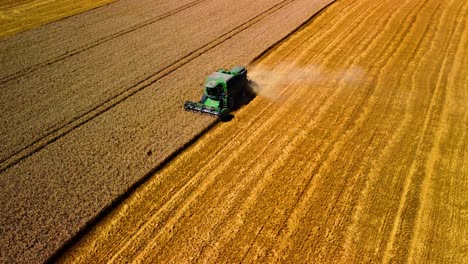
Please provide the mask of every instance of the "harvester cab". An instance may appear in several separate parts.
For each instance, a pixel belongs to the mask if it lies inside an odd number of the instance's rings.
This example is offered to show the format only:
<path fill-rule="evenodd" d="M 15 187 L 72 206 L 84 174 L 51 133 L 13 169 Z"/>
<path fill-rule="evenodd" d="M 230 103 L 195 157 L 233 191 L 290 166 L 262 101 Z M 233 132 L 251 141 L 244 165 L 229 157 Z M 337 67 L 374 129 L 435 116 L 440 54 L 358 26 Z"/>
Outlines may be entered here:
<path fill-rule="evenodd" d="M 230 111 L 239 105 L 239 101 L 249 92 L 248 84 L 247 71 L 244 67 L 238 66 L 233 68 L 229 71 L 221 69 L 209 75 L 206 79 L 204 92 L 199 102 L 194 102 L 186 101 L 183 109 L 217 116 L 222 119 L 230 115 Z"/>

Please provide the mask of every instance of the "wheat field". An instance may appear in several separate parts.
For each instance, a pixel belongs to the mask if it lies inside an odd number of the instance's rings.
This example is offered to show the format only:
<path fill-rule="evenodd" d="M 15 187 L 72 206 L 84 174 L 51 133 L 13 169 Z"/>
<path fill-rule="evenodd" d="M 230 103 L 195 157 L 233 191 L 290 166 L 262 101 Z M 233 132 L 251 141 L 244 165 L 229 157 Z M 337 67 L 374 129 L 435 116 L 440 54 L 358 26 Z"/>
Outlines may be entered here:
<path fill-rule="evenodd" d="M 234 119 L 227 123 L 219 123 L 137 189 L 63 254 L 59 262 L 154 262 L 172 263 L 203 262 L 207 263 L 234 262 L 338 263 L 363 262 L 403 263 L 466 263 L 468 256 L 467 224 L 468 176 L 468 124 L 467 1 L 451 0 L 447 1 L 429 0 L 408 1 L 340 0 L 333 4 L 286 39 L 249 65 L 249 76 L 258 84 L 258 95 L 252 102 L 235 113 Z"/>
<path fill-rule="evenodd" d="M 86 0 L 75 1 L 69 0 L 22 0 L 18 1 L 14 0 L 0 0 L 0 39 L 19 33 L 23 31 L 29 30 L 54 21 L 81 13 L 86 11 L 116 1 L 114 0 L 94 0 L 96 1 Z"/>

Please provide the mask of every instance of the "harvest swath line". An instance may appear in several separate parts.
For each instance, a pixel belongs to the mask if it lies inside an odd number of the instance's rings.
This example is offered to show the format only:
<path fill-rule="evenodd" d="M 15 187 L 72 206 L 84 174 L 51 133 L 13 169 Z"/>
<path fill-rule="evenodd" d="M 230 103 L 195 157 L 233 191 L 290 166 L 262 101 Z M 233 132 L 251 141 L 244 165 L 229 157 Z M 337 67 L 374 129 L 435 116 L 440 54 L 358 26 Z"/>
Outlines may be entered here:
<path fill-rule="evenodd" d="M 25 3 L 31 1 L 29 0 L 6 0 L 4 1 L 0 1 L 0 8 L 8 8 L 21 5 Z"/>
<path fill-rule="evenodd" d="M 155 18 L 141 23 L 128 28 L 107 36 L 101 38 L 95 41 L 62 54 L 54 58 L 48 60 L 44 62 L 33 65 L 26 68 L 15 73 L 8 75 L 4 77 L 0 78 L 0 85 L 1 85 L 35 71 L 74 56 L 78 54 L 93 48 L 122 36 L 160 21 L 166 18 L 181 12 L 191 7 L 198 5 L 208 0 L 197 0 L 182 6 L 160 15 Z"/>
<path fill-rule="evenodd" d="M 272 115 L 265 115 L 262 113 L 259 114 L 259 116 L 267 117 L 268 119 L 268 121 L 261 121 L 260 123 L 264 124 L 268 123 L 273 122 L 278 119 L 280 119 L 281 121 L 282 118 L 276 116 L 285 111 L 279 111 L 281 112 L 276 112 Z M 131 238 L 136 238 L 140 236 L 138 235 L 144 232 L 144 230 L 140 229 L 139 229 L 139 231 Z M 262 179 L 261 182 L 263 182 L 260 186 L 264 186 L 265 183 L 266 185 L 265 180 L 266 182 L 269 180 L 265 179 Z M 184 201 L 185 207 L 189 204 L 189 201 Z M 301 105 L 303 106 L 304 110 L 305 108 L 308 104 L 306 103 Z M 260 185 L 255 185 L 254 189 L 257 189 L 261 187 L 257 187 Z M 133 244 L 134 243 L 130 241 L 130 243 L 126 243 L 127 247 L 129 244 Z M 250 144 L 246 144 L 241 147 L 244 148 Z M 284 90 L 283 93 L 286 94 L 288 90 Z M 207 171 L 207 169 L 202 169 L 199 171 Z M 180 216 L 183 212 L 181 212 L 177 214 Z M 268 107 L 263 108 L 266 109 L 268 109 Z M 144 254 L 144 252 L 143 252 L 139 254 Z M 256 129 L 255 131 L 258 133 L 258 132 Z M 221 222 L 218 226 L 222 224 Z M 272 168 L 268 169 L 271 170 L 271 169 Z M 201 195 L 201 194 L 202 193 L 198 194 Z M 288 51 L 291 52 L 293 51 Z M 181 210 L 184 211 L 186 210 Z"/>
<path fill-rule="evenodd" d="M 222 172 L 228 170 L 225 166 L 218 166 L 201 182 L 187 198 L 181 201 L 181 204 L 173 214 L 175 216 L 166 219 L 158 230 L 158 232 L 154 234 L 146 245 L 141 249 L 140 247 L 134 261 L 141 261 L 141 259 L 153 254 L 148 252 L 163 252 L 168 243 L 162 244 L 157 241 L 162 239 L 169 243 L 171 237 L 165 238 L 167 239 L 161 238 L 169 230 L 176 229 L 176 225 L 180 220 L 188 211 L 195 200 L 205 194 L 212 189 L 212 187 L 223 174 Z M 235 204 L 235 199 L 229 199 L 229 197 L 239 193 L 234 191 L 229 193 L 223 197 L 227 207 L 232 209 Z M 273 142 L 277 143 L 278 142 L 276 137 L 271 137 L 268 141 L 259 151 L 259 153 L 264 153 L 269 149 Z M 242 183 L 253 179 L 247 177 L 239 179 L 238 183 L 240 187 L 237 187 L 237 189 L 244 186 Z M 237 157 L 232 154 L 225 162 L 225 164 L 229 164 Z M 272 162 L 263 160 L 267 164 L 263 165 L 266 167 Z M 256 160 L 251 160 L 249 165 L 260 159 L 254 159 Z M 198 173 L 203 177 L 203 171 Z M 244 149 L 246 144 L 243 145 Z"/>
<path fill-rule="evenodd" d="M 410 25 L 399 35 L 403 37 L 395 42 L 400 43 L 404 42 L 404 40 L 408 38 L 409 33 L 414 27 L 416 22 L 417 16 L 421 11 L 424 7 L 423 4 L 412 17 L 410 13 L 407 19 L 412 18 L 409 22 Z M 426 27 L 426 31 L 425 32 L 422 36 L 415 48 L 413 50 L 408 57 L 408 58 L 412 58 L 416 52 L 421 52 L 418 48 L 424 36 L 427 31 L 428 27 Z M 389 64 L 385 63 L 384 65 L 376 67 L 380 69 L 379 72 L 378 76 L 383 76 L 384 68 Z M 398 45 L 396 49 L 390 53 L 392 54 L 387 61 L 388 62 L 390 61 L 391 57 L 393 57 L 393 54 L 397 54 L 397 51 L 402 49 L 402 45 Z M 407 58 L 406 63 L 403 67 L 403 68 L 409 65 L 410 61 L 411 60 Z M 396 92 L 396 88 L 392 91 L 392 95 L 387 98 L 393 98 L 393 96 Z M 382 78 L 379 78 L 379 83 L 381 83 L 376 85 L 377 86 L 382 86 L 384 85 L 380 82 Z M 400 86 L 402 78 L 399 78 L 397 84 L 398 82 L 398 87 Z M 402 23 L 402 24 L 406 25 L 407 23 L 405 19 Z M 389 100 L 387 104 L 387 109 L 389 106 L 390 101 Z M 377 56 L 382 58 L 382 55 Z M 370 118 L 370 116 L 368 116 L 368 121 Z M 411 11 L 414 8 L 410 8 Z M 384 54 L 383 57 L 387 57 Z M 379 96 L 380 99 L 383 96 Z"/>
<path fill-rule="evenodd" d="M 96 117 L 106 112 L 125 100 L 155 83 L 160 79 L 166 76 L 208 51 L 218 46 L 228 39 L 229 39 L 259 22 L 278 11 L 285 6 L 296 0 L 284 0 L 249 20 L 236 27 L 212 41 L 182 57 L 172 64 L 152 74 L 116 95 L 98 105 L 81 115 L 71 119 L 69 122 L 62 126 L 51 130 L 47 135 L 42 138 L 37 140 L 17 151 L 9 157 L 1 160 L 0 173 L 5 171 L 22 160 L 30 156 L 74 130 L 92 120 Z"/>

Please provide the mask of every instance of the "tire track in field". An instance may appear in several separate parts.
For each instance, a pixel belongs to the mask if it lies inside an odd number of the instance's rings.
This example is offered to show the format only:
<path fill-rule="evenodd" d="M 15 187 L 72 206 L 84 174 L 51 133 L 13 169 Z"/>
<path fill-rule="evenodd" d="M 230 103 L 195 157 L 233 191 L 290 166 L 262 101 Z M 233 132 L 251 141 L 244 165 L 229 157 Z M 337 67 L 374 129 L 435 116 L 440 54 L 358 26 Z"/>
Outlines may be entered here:
<path fill-rule="evenodd" d="M 410 62 L 412 63 L 411 60 L 416 52 L 419 52 L 419 47 L 423 38 L 421 37 L 409 56 L 406 56 L 402 58 L 398 58 L 398 61 L 404 62 L 402 66 L 402 68 L 408 67 Z M 406 32 L 402 34 L 404 37 L 403 39 L 396 41 L 399 43 L 404 43 L 406 39 L 407 40 L 409 39 L 408 34 L 412 31 L 416 30 L 415 27 L 414 29 L 416 21 L 414 21 L 414 19 L 417 15 L 413 16 L 413 22 Z M 397 50 L 390 52 L 393 54 L 404 53 L 400 52 L 403 50 L 404 45 L 399 45 L 397 49 Z M 381 68 L 379 76 L 383 77 L 382 73 L 385 66 L 380 66 L 377 68 Z M 396 94 L 396 89 L 394 90 L 390 96 L 386 96 L 389 98 L 393 98 Z M 391 126 L 385 131 L 388 133 L 395 127 Z M 415 12 L 415 14 L 419 14 L 423 7 L 422 5 L 419 10 Z M 401 82 L 401 77 L 397 82 L 398 86 L 397 85 L 398 88 Z M 384 84 L 380 83 L 380 85 L 378 83 L 377 86 L 382 86 Z M 344 153 L 350 153 L 344 150 L 343 150 Z M 409 10 L 413 10 L 415 8 L 409 8 Z M 387 104 L 388 107 L 390 102 L 390 100 Z M 391 61 L 391 58 L 387 60 L 387 61 Z M 368 119 L 370 122 L 370 117 L 369 115 Z M 406 25 L 406 22 L 401 23 Z M 379 120 L 383 121 L 385 120 L 381 119 Z M 378 56 L 381 57 L 381 55 Z M 393 101 L 395 101 L 394 98 Z M 390 56 L 391 57 L 394 55 Z M 355 172 L 358 173 L 360 172 Z"/>
<path fill-rule="evenodd" d="M 28 67 L 15 73 L 8 75 L 4 77 L 0 78 L 0 85 L 4 84 L 8 82 L 38 70 L 53 64 L 69 58 L 88 50 L 125 35 L 153 24 L 171 16 L 184 11 L 190 8 L 207 1 L 208 0 L 196 0 L 191 2 L 167 12 L 160 15 L 154 18 L 135 25 L 115 33 L 98 39 L 92 42 L 64 53 L 41 63 L 36 64 Z"/>
<path fill-rule="evenodd" d="M 61 138 L 75 129 L 83 125 L 111 109 L 120 103 L 155 83 L 160 79 L 173 72 L 180 67 L 185 65 L 198 57 L 204 53 L 218 46 L 227 40 L 247 29 L 295 1 L 296 0 L 283 0 L 247 21 L 237 26 L 231 30 L 212 41 L 182 57 L 172 64 L 156 72 L 135 84 L 109 99 L 78 116 L 73 118 L 66 124 L 52 130 L 45 136 L 31 143 L 4 160 L 0 160 L 0 174 L 21 161 L 39 151 L 48 145 Z"/>
<path fill-rule="evenodd" d="M 437 39 L 432 35 L 431 34 L 438 33 L 438 35 L 440 35 L 438 30 L 434 31 L 428 30 L 428 27 L 422 29 L 415 32 L 422 32 L 424 33 L 417 37 L 416 42 L 418 42 L 415 46 L 413 45 L 409 45 L 413 51 L 414 52 L 409 54 L 409 58 L 415 58 L 418 60 L 416 61 L 411 61 L 411 64 L 406 64 L 402 65 L 402 69 L 407 67 L 411 69 L 411 65 L 415 65 L 422 66 L 424 65 L 422 59 L 424 59 L 422 55 L 424 55 L 425 51 L 427 51 L 428 50 L 423 47 L 427 47 L 427 41 L 433 41 L 433 39 Z M 410 82 L 414 85 L 410 86 L 413 88 L 411 94 L 414 94 L 414 90 L 416 90 L 414 84 L 417 84 L 416 80 L 414 80 L 415 76 L 421 71 L 416 70 L 412 71 L 414 72 L 412 76 L 408 77 L 413 81 Z M 436 24 L 438 28 L 439 26 L 440 21 L 436 21 L 434 17 L 425 22 L 433 28 Z M 409 111 L 405 111 L 404 113 L 406 117 L 402 118 L 406 121 L 404 126 L 408 127 L 407 125 L 412 121 L 410 120 L 404 119 L 409 116 L 407 115 Z M 405 104 L 406 105 L 405 109 L 408 109 L 408 103 L 410 99 L 415 100 L 415 97 L 408 97 Z M 372 185 L 374 185 L 375 184 L 377 179 L 373 178 L 372 181 Z M 433 57 L 432 60 L 438 61 L 438 57 Z M 380 170 L 378 168 L 382 168 L 382 166 L 376 166 L 377 168 L 375 170 L 378 171 Z M 392 160 L 394 159 L 388 158 L 381 158 L 384 160 Z M 433 76 L 432 74 L 428 72 L 428 76 Z M 354 241 L 354 244 L 359 243 L 359 241 Z M 437 70 L 434 71 L 435 75 L 437 75 Z M 427 82 L 432 83 L 436 81 L 430 81 L 430 80 Z M 395 141 L 394 137 L 391 141 L 393 142 Z M 369 186 L 367 186 L 367 191 L 365 192 L 368 192 Z M 425 45 L 420 44 L 424 41 Z M 425 23 L 421 23 L 421 22 L 418 24 L 427 24 Z M 433 50 L 434 49 L 430 48 L 429 51 Z M 376 234 L 372 234 L 373 238 Z M 400 252 L 398 255 L 404 254 Z M 395 197 L 399 194 L 394 194 Z M 431 14 L 434 16 L 435 12 Z M 430 46 L 432 47 L 432 42 L 430 42 L 431 44 Z M 424 68 L 420 69 L 424 71 Z M 400 84 L 401 82 L 402 81 L 397 82 Z M 386 226 L 385 222 L 383 226 Z M 407 82 L 403 82 L 403 84 L 405 83 Z M 400 129 L 400 133 L 401 135 L 401 131 Z M 410 74 L 409 72 L 406 73 Z M 407 131 L 407 128 L 406 130 L 403 131 Z M 376 243 L 379 244 L 380 242 Z M 428 10 L 427 8 L 426 11 Z M 405 74 L 403 77 L 404 78 Z M 392 165 L 387 165 L 390 166 Z"/>
<path fill-rule="evenodd" d="M 375 131 L 380 130 L 386 131 L 386 134 L 389 134 L 390 140 L 394 141 L 396 136 L 400 130 L 402 125 L 398 125 L 401 121 L 403 119 L 396 118 L 397 114 L 389 112 L 390 107 L 399 101 L 399 100 L 394 99 L 398 96 L 402 96 L 397 93 L 398 89 L 392 89 L 391 94 L 387 95 L 382 94 L 383 90 L 380 95 L 376 95 L 377 99 L 372 101 L 374 101 L 372 110 L 366 118 L 365 122 L 368 123 L 372 120 L 380 120 L 376 123 L 384 123 L 383 117 L 387 118 L 391 116 L 395 116 L 391 123 L 384 128 L 379 126 L 374 127 Z M 390 67 L 391 58 L 386 60 L 387 61 L 383 66 L 379 66 L 380 70 L 379 71 L 380 73 L 376 76 L 379 78 L 383 77 L 385 76 L 381 73 L 385 71 L 384 69 Z M 382 140 L 379 140 L 376 147 L 370 148 L 374 150 L 386 149 L 388 145 L 383 145 Z M 369 168 L 365 167 L 360 167 L 355 170 L 357 174 L 361 174 Z M 384 106 L 385 110 L 380 114 L 374 110 L 378 106 Z M 407 60 L 403 59 L 398 59 L 398 61 L 406 61 L 403 67 L 407 67 L 411 60 Z M 396 83 L 396 87 L 400 87 L 403 77 L 398 79 Z M 413 56 L 415 52 L 419 52 L 419 45 L 418 43 L 413 51 Z M 348 235 L 346 244 L 350 245 L 350 239 L 354 235 Z M 376 86 L 385 86 L 381 79 L 380 79 Z M 352 185 L 352 189 L 356 189 L 356 185 L 361 183 L 357 182 Z M 378 156 L 384 155 L 385 151 L 382 150 Z M 353 215 L 354 218 L 353 223 L 355 224 L 356 211 Z M 350 153 L 349 151 L 352 151 L 352 147 L 351 149 L 347 151 L 343 150 L 344 153 Z M 365 188 L 358 193 L 364 193 L 366 192 Z M 361 184 L 368 187 L 367 184 L 367 179 L 366 182 Z M 352 224 L 348 229 L 353 230 Z M 391 53 L 398 54 L 398 50 Z M 377 119 L 370 117 L 377 115 Z M 400 122 L 396 122 L 397 119 L 401 120 Z M 344 249 L 350 249 L 345 246 Z M 408 58 L 412 58 L 412 55 L 409 56 Z M 368 145 L 365 149 L 369 149 Z M 354 132 L 359 134 L 359 131 Z M 392 14 L 395 11 L 391 11 Z M 400 50 L 401 45 L 398 49 Z M 406 104 L 407 106 L 408 99 Z"/>
<path fill-rule="evenodd" d="M 395 141 L 395 137 L 401 129 L 397 126 L 407 126 L 408 121 L 404 118 L 397 118 L 397 115 L 388 111 L 391 104 L 398 104 L 397 96 L 402 96 L 397 93 L 398 89 L 391 89 L 393 90 L 390 95 L 379 95 L 378 98 L 380 100 L 386 100 L 386 103 L 382 102 L 375 105 L 386 105 L 385 109 L 380 116 L 380 119 L 371 119 L 371 115 L 368 116 L 367 121 L 376 120 L 381 120 L 377 123 L 385 123 L 383 117 L 387 118 L 395 115 L 392 121 L 384 130 L 388 134 L 390 134 L 390 140 Z M 406 68 L 410 66 L 410 64 L 415 62 L 410 60 L 422 51 L 419 48 L 426 34 L 424 33 L 421 38 L 419 38 L 418 42 L 412 50 L 407 56 L 406 56 L 397 60 L 403 62 L 402 68 Z M 373 148 L 374 150 L 385 149 L 389 145 L 382 145 L 381 141 L 377 146 Z M 402 83 L 404 76 L 398 79 L 396 83 L 396 87 L 400 87 Z M 357 219 L 356 218 L 357 216 L 355 212 L 353 224 L 348 229 L 353 230 L 353 225 L 356 224 Z M 347 244 L 350 246 L 351 241 L 350 240 L 353 236 L 351 233 L 347 238 Z M 362 170 L 366 168 L 362 168 L 355 170 L 357 174 L 361 174 Z M 350 153 L 352 150 L 343 150 L 344 153 Z M 384 151 L 381 151 L 378 156 L 385 155 Z M 401 125 L 397 125 L 397 123 L 401 123 L 404 119 L 405 124 Z M 342 260 L 345 261 L 347 254 L 344 254 Z M 357 184 L 353 184 L 351 187 L 355 189 Z M 401 54 L 401 52 L 396 51 L 391 53 Z M 381 72 L 383 72 L 385 67 L 378 67 L 382 69 Z M 364 188 L 360 193 L 367 192 Z M 408 105 L 409 100 L 406 100 L 406 105 Z M 376 86 L 381 86 L 384 84 L 381 83 Z M 404 115 L 407 116 L 407 112 L 403 112 Z M 345 249 L 349 249 L 349 247 L 344 246 Z M 365 184 L 362 184 L 367 186 L 367 179 Z M 378 75 L 383 77 L 382 73 Z M 396 120 L 400 120 L 400 122 L 396 122 Z M 410 82 L 414 84 L 414 81 Z M 404 40 L 401 41 L 403 44 Z M 388 68 L 391 69 L 390 65 Z"/>
<path fill-rule="evenodd" d="M 417 44 L 415 48 L 415 50 L 413 50 L 413 52 L 418 51 L 420 50 L 418 50 L 419 48 L 419 44 Z M 346 153 L 350 153 L 345 151 L 344 151 Z M 411 57 L 412 56 L 408 57 L 411 58 Z M 423 36 L 425 35 L 424 33 Z"/>
<path fill-rule="evenodd" d="M 408 198 L 408 194 L 410 186 L 414 176 L 414 167 L 416 163 L 417 158 L 414 158 L 410 170 L 409 175 L 404 179 L 404 183 L 403 190 L 401 195 L 398 209 L 392 227 L 390 235 L 383 257 L 382 261 L 385 263 L 391 262 L 393 247 L 397 233 L 399 233 L 402 216 L 403 210 L 407 205 L 406 201 Z M 429 121 L 431 119 L 433 112 L 434 100 L 437 96 L 441 89 L 437 89 L 432 92 L 430 104 L 426 113 L 423 127 L 420 138 L 417 144 L 416 143 L 417 147 L 415 151 L 416 155 L 422 152 L 423 141 L 427 132 Z M 424 31 L 423 36 L 427 34 L 429 30 L 434 23 L 432 23 L 426 27 Z M 431 17 L 434 18 L 436 14 L 440 9 L 441 3 Z M 423 40 L 421 39 L 419 43 Z M 438 22 L 440 22 L 440 18 Z"/>

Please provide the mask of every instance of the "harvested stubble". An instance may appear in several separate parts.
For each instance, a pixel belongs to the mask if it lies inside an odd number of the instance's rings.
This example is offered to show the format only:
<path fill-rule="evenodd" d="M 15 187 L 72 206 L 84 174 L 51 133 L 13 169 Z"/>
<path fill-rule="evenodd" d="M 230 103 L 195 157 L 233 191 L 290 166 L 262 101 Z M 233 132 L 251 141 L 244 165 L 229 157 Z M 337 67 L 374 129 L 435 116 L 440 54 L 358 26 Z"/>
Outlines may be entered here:
<path fill-rule="evenodd" d="M 214 122 L 212 118 L 185 114 L 182 107 L 185 99 L 199 99 L 205 75 L 218 68 L 247 63 L 290 32 L 331 1 L 284 0 L 238 1 L 233 6 L 230 1 L 207 0 L 161 1 L 145 0 L 139 1 L 121 0 L 97 9 L 1 40 L 0 115 L 0 180 L 1 188 L 0 225 L 3 229 L 0 238 L 0 262 L 39 262 L 49 257 L 58 249 L 137 182 L 143 179 L 167 157 Z"/>

